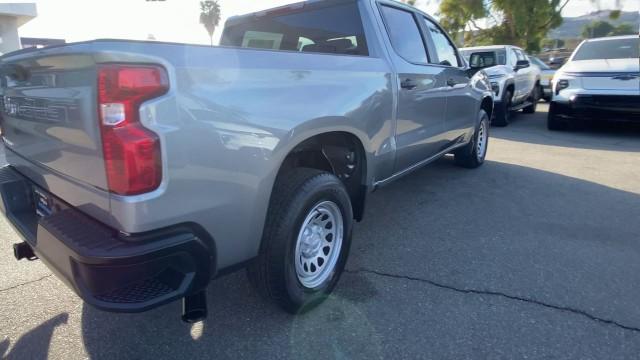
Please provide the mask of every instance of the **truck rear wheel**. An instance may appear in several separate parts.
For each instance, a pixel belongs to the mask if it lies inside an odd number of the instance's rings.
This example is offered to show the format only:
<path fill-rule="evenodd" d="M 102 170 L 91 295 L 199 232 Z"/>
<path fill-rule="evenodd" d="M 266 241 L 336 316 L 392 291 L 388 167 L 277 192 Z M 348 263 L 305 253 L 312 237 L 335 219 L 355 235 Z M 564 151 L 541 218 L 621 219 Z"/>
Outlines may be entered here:
<path fill-rule="evenodd" d="M 263 295 L 290 313 L 303 313 L 317 306 L 331 293 L 344 269 L 350 248 L 353 219 L 353 213 L 349 195 L 341 181 L 332 174 L 310 168 L 297 168 L 281 176 L 275 185 L 266 222 L 259 257 L 248 267 L 248 275 L 251 281 Z"/>

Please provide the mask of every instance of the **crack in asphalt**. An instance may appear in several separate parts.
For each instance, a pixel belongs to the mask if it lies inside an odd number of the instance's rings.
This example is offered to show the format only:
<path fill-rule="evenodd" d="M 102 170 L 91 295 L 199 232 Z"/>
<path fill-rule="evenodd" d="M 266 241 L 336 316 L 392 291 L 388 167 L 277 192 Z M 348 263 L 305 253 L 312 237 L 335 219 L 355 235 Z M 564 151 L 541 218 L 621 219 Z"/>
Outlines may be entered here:
<path fill-rule="evenodd" d="M 4 289 L 0 289 L 0 293 L 11 290 L 27 285 L 35 283 L 41 281 L 50 277 L 54 275 L 52 274 L 48 274 L 37 279 L 25 282 L 25 283 L 18 284 Z"/>
<path fill-rule="evenodd" d="M 556 310 L 568 312 L 582 316 L 594 321 L 615 326 L 625 330 L 640 332 L 640 328 L 626 325 L 616 322 L 618 321 L 598 317 L 583 310 L 573 308 L 566 306 L 550 304 L 535 299 L 512 295 L 496 291 L 486 290 L 481 290 L 466 288 L 460 288 L 427 279 L 404 275 L 399 275 L 361 268 L 356 270 L 345 269 L 345 272 L 353 274 L 362 273 L 366 273 L 389 278 L 400 279 L 425 283 L 436 287 L 453 291 L 460 293 L 467 294 L 498 296 L 511 300 L 519 301 L 537 305 Z"/>

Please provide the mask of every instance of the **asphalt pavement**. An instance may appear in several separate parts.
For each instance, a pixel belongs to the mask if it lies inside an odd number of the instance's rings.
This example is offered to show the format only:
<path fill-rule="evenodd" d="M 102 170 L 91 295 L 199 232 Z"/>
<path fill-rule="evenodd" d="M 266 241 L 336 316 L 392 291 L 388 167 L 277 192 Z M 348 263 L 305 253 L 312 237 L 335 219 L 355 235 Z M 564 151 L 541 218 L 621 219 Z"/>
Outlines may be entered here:
<path fill-rule="evenodd" d="M 549 132 L 545 125 L 547 105 L 541 105 L 535 115 L 520 114 L 508 128 L 493 128 L 487 163 L 477 171 L 455 167 L 449 156 L 372 194 L 364 221 L 356 226 L 350 261 L 334 295 L 317 310 L 302 316 L 290 316 L 260 298 L 252 289 L 242 271 L 214 281 L 208 289 L 210 314 L 207 321 L 193 325 L 181 323 L 179 302 L 143 314 L 127 315 L 101 312 L 84 304 L 39 262 L 15 262 L 10 245 L 20 240 L 3 218 L 0 225 L 0 357 L 19 359 L 144 359 L 346 358 L 441 359 L 637 359 L 640 355 L 640 134 L 638 127 L 593 125 L 565 132 Z"/>

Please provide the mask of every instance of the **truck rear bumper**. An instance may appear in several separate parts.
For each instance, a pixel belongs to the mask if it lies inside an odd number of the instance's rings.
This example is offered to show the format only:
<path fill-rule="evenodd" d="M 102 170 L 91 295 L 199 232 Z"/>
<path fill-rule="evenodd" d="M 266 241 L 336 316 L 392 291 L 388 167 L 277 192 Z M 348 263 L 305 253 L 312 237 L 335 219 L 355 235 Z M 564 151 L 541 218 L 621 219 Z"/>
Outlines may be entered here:
<path fill-rule="evenodd" d="M 95 220 L 51 195 L 53 213 L 43 217 L 36 214 L 33 190 L 36 185 L 9 166 L 0 169 L 0 210 L 42 261 L 86 302 L 102 310 L 118 312 L 141 312 L 199 292 L 205 288 L 212 277 L 215 267 L 213 246 L 197 235 L 198 231 L 187 226 L 161 230 L 134 236 L 125 236 Z"/>

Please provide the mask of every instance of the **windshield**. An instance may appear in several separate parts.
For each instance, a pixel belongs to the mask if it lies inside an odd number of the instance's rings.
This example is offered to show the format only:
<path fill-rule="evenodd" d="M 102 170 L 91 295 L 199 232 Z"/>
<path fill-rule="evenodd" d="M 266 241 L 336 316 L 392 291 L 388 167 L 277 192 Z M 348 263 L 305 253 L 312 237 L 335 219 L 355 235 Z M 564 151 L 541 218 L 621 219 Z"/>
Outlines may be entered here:
<path fill-rule="evenodd" d="M 464 57 L 469 64 L 473 67 L 486 67 L 498 65 L 506 65 L 506 50 L 502 49 L 490 50 L 481 50 L 477 49 L 475 50 L 462 50 L 461 52 Z M 473 57 L 470 56 L 474 53 Z"/>
<path fill-rule="evenodd" d="M 541 60 L 539 58 L 530 56 L 529 59 L 531 63 L 537 66 L 541 69 L 543 70 L 547 70 L 551 68 Z"/>
<path fill-rule="evenodd" d="M 638 59 L 640 56 L 640 39 L 636 38 L 629 38 L 625 39 L 620 39 L 602 40 L 586 42 L 580 46 L 572 60 L 615 59 L 624 59 L 633 58 Z"/>

